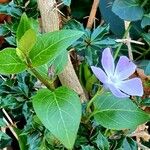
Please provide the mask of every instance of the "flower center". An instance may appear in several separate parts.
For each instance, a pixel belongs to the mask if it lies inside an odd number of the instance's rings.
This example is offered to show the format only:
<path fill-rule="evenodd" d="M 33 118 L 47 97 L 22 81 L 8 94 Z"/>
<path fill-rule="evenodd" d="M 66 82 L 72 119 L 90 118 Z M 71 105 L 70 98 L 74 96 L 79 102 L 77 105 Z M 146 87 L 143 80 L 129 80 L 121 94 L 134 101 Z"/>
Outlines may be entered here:
<path fill-rule="evenodd" d="M 116 86 L 120 84 L 120 80 L 115 76 L 109 76 L 108 79 L 108 83 L 111 84 L 115 85 Z"/>

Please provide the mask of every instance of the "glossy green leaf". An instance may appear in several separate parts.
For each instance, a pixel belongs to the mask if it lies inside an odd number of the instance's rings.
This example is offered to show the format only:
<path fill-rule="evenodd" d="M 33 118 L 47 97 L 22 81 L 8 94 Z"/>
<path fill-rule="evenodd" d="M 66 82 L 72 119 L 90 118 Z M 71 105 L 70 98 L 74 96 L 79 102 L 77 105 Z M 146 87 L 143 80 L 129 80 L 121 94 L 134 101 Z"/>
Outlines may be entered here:
<path fill-rule="evenodd" d="M 5 127 L 6 125 L 6 124 L 2 118 L 0 118 L 0 127 Z M 1 105 L 0 103 L 0 108 L 1 106 Z M 1 102 L 1 99 L 0 101 Z"/>
<path fill-rule="evenodd" d="M 71 0 L 63 0 L 63 3 L 68 6 L 70 6 L 71 2 Z"/>
<path fill-rule="evenodd" d="M 150 74 L 150 60 L 147 60 L 145 59 L 141 61 L 138 66 L 142 69 L 144 70 L 144 74 L 149 76 Z"/>
<path fill-rule="evenodd" d="M 56 75 L 60 74 L 62 72 L 66 65 L 68 60 L 68 53 L 69 52 L 65 51 L 64 52 L 57 56 L 55 60 L 54 58 L 54 62 L 53 60 L 52 65 L 54 67 L 54 71 Z"/>
<path fill-rule="evenodd" d="M 20 39 L 18 43 L 18 46 L 17 46 L 24 54 L 28 55 L 28 54 L 34 45 L 36 41 L 36 33 L 33 29 L 29 29 L 29 31 L 28 29 Z"/>
<path fill-rule="evenodd" d="M 104 136 L 99 132 L 97 137 L 95 141 L 95 143 L 96 143 L 98 148 L 101 150 L 110 150 L 109 145 L 109 143 L 106 137 Z"/>
<path fill-rule="evenodd" d="M 112 7 L 112 11 L 122 19 L 126 20 L 131 21 L 141 20 L 144 14 L 143 8 L 142 8 L 137 0 L 115 0 Z"/>
<path fill-rule="evenodd" d="M 132 139 L 128 137 L 124 139 L 122 147 L 123 147 L 123 150 L 137 150 L 138 148 L 137 143 Z"/>
<path fill-rule="evenodd" d="M 150 98 L 144 98 L 146 99 L 142 99 L 141 104 L 144 106 L 150 107 Z"/>
<path fill-rule="evenodd" d="M 61 73 L 65 67 L 67 63 L 68 59 L 68 53 L 69 52 L 65 51 L 64 52 L 57 56 L 56 59 L 55 59 L 51 62 L 49 62 L 36 68 L 37 71 L 46 79 L 52 81 L 56 76 L 57 75 Z"/>
<path fill-rule="evenodd" d="M 22 134 L 22 133 L 20 129 L 13 127 L 15 128 L 13 128 L 18 137 L 18 141 L 20 149 L 21 150 L 27 150 L 28 149 L 27 142 L 27 135 Z"/>
<path fill-rule="evenodd" d="M 69 22 L 68 20 L 66 24 L 64 24 L 63 29 L 69 29 L 74 30 L 83 31 L 84 33 L 84 28 L 83 24 L 82 24 L 76 20 L 74 19 L 70 19 Z"/>
<path fill-rule="evenodd" d="M 92 33 L 91 36 L 91 41 L 99 39 L 100 40 L 107 34 L 109 33 L 109 26 L 105 26 L 105 27 L 98 26 Z"/>
<path fill-rule="evenodd" d="M 46 128 L 50 130 L 50 131 L 57 139 L 61 141 L 61 143 L 65 145 L 68 149 L 72 148 L 74 144 L 80 121 L 81 115 L 81 107 L 80 100 L 77 94 L 73 91 L 69 89 L 64 87 L 59 87 L 61 88 L 58 88 L 53 92 L 47 89 L 43 89 L 38 91 L 37 93 L 33 98 L 33 106 L 37 115 Z"/>
<path fill-rule="evenodd" d="M 7 36 L 9 37 L 5 37 L 5 40 L 11 45 L 16 47 L 16 38 L 13 36 Z"/>
<path fill-rule="evenodd" d="M 35 67 L 42 65 L 50 61 L 52 61 L 60 54 L 64 51 L 74 42 L 83 35 L 83 32 L 71 30 L 60 30 L 62 31 L 57 31 L 44 34 L 43 35 L 38 37 L 36 43 L 30 52 L 29 56 L 32 62 L 32 65 Z"/>
<path fill-rule="evenodd" d="M 148 44 L 150 45 L 150 41 L 149 43 L 150 39 L 150 33 L 146 33 L 142 34 L 142 35 L 144 39 L 147 43 Z"/>
<path fill-rule="evenodd" d="M 95 98 L 94 104 L 95 108 L 94 113 L 94 117 L 98 123 L 105 127 L 110 129 L 114 129 L 119 130 L 129 128 L 135 128 L 139 125 L 144 123 L 149 120 L 150 120 L 150 116 L 143 111 L 138 108 L 130 99 L 126 98 L 118 98 L 109 93 L 106 92 L 101 95 L 97 95 Z"/>
<path fill-rule="evenodd" d="M 111 31 L 120 38 L 123 36 L 124 32 L 124 21 L 118 17 L 115 13 L 112 12 L 112 5 L 114 1 L 115 0 L 110 0 L 108 1 L 104 0 L 100 0 L 99 5 L 99 10 L 101 14 L 102 17 L 106 23 L 107 24 L 109 24 L 110 28 Z"/>
<path fill-rule="evenodd" d="M 0 36 L 4 36 L 8 34 L 9 32 L 9 31 L 5 24 L 0 24 Z"/>
<path fill-rule="evenodd" d="M 12 1 L 8 2 L 10 1 L 5 1 L 5 4 L 0 3 L 0 11 L 2 14 L 6 14 L 12 16 L 17 19 L 20 18 L 21 14 L 22 14 L 22 10 L 20 6 L 19 8 L 17 4 L 15 3 L 17 2 Z"/>
<path fill-rule="evenodd" d="M 26 69 L 26 65 L 20 60 L 16 53 L 16 52 L 15 48 L 7 48 L 1 51 L 0 52 L 0 73 L 3 74 L 9 74 L 18 73 L 24 71 Z"/>
<path fill-rule="evenodd" d="M 50 73 L 51 63 L 50 61 L 49 63 L 47 63 L 36 68 L 36 69 L 40 74 L 40 75 L 46 79 L 47 80 L 51 80 L 52 78 L 50 77 L 53 77 L 54 73 L 52 69 L 52 73 Z"/>
<path fill-rule="evenodd" d="M 16 34 L 17 38 L 17 41 L 19 41 L 23 35 L 24 35 L 27 30 L 31 29 L 31 25 L 29 20 L 26 14 L 24 12 L 23 15 L 21 17 L 17 30 Z"/>
<path fill-rule="evenodd" d="M 141 24 L 142 28 L 146 27 L 146 26 L 150 25 L 150 12 L 149 14 L 145 14 L 142 20 Z"/>
<path fill-rule="evenodd" d="M 11 144 L 11 138 L 5 133 L 1 131 L 0 132 L 0 149 L 2 149 L 6 147 Z"/>

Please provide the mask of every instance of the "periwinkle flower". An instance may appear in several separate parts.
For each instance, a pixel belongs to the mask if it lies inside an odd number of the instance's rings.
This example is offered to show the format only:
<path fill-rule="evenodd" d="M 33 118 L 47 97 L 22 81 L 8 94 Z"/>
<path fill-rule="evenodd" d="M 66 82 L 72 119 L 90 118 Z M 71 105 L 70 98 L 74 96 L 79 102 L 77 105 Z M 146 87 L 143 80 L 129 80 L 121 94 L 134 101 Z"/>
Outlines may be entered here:
<path fill-rule="evenodd" d="M 109 48 L 106 48 L 102 53 L 102 57 L 101 61 L 104 71 L 100 68 L 99 67 L 91 66 L 91 68 L 96 77 L 103 83 L 104 87 L 108 89 L 117 97 L 123 98 L 125 97 L 129 97 L 130 95 L 135 96 L 142 96 L 143 94 L 143 88 L 141 79 L 136 77 L 137 78 L 127 79 L 135 72 L 136 68 L 136 65 L 125 56 L 121 56 L 116 66 L 115 68 L 115 66 L 113 57 Z"/>

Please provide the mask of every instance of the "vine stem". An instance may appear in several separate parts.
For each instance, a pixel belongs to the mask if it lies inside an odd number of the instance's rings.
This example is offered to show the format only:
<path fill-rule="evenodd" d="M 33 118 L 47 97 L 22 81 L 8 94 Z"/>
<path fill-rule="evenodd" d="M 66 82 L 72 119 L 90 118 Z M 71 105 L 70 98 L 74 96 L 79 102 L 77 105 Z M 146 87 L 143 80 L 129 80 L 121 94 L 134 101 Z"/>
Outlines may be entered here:
<path fill-rule="evenodd" d="M 55 88 L 52 83 L 47 80 L 42 76 L 41 75 L 35 68 L 30 68 L 30 71 L 43 83 L 49 90 L 53 91 Z"/>
<path fill-rule="evenodd" d="M 147 4 L 148 0 L 144 0 L 144 1 L 141 5 L 141 7 L 143 7 Z"/>
<path fill-rule="evenodd" d="M 120 43 L 115 53 L 114 58 L 115 59 L 116 59 L 123 44 L 124 43 Z M 125 32 L 123 36 L 123 40 L 124 39 L 126 38 L 131 27 L 131 24 L 129 24 L 129 25 Z"/>
<path fill-rule="evenodd" d="M 92 104 L 95 100 L 96 97 L 104 92 L 104 88 L 101 89 L 97 91 L 97 92 L 92 99 L 88 102 L 86 110 L 87 113 L 90 112 L 90 108 Z"/>
<path fill-rule="evenodd" d="M 52 82 L 49 81 L 42 76 L 32 65 L 32 63 L 29 57 L 26 56 L 25 58 L 26 60 L 26 64 L 30 70 L 34 75 L 38 80 L 39 78 L 39 82 L 40 80 L 49 90 L 53 91 L 55 88 Z"/>

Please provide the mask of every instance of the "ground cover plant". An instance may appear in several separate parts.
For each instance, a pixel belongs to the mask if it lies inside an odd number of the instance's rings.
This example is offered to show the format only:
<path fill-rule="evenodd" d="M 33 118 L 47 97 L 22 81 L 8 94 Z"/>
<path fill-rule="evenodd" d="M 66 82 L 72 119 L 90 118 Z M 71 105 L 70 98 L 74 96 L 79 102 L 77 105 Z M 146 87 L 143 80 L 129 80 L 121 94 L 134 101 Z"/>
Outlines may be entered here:
<path fill-rule="evenodd" d="M 64 0 L 60 1 L 50 0 L 17 0 L 7 1 L 0 1 L 0 66 L 0 149 L 7 150 L 102 150 L 137 150 L 141 149 L 146 150 L 150 149 L 150 130 L 149 126 L 150 114 L 150 2 L 147 0 L 100 0 L 82 0 Z"/>

